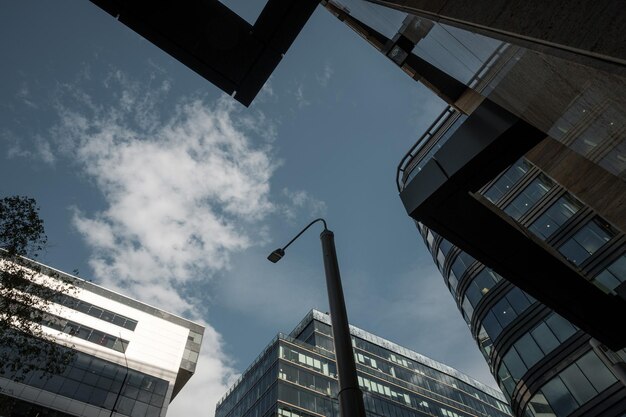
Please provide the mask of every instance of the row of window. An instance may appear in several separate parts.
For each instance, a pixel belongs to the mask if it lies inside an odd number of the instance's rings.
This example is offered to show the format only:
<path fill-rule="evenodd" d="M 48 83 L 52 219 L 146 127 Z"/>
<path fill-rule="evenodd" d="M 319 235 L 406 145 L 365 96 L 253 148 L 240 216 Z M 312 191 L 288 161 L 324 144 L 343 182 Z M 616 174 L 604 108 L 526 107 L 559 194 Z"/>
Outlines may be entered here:
<path fill-rule="evenodd" d="M 469 407 L 473 410 L 486 415 L 490 415 L 494 411 L 483 402 L 479 401 L 474 397 L 456 388 L 445 385 L 418 372 L 411 371 L 402 367 L 395 367 L 386 361 L 382 360 L 377 360 L 361 353 L 357 352 L 355 356 L 356 362 L 364 365 L 391 376 L 401 381 L 389 380 L 394 383 L 416 392 L 421 393 L 426 397 L 432 398 L 446 404 L 452 404 L 458 408 Z M 381 375 L 368 370 L 376 376 Z M 420 402 L 414 401 L 414 406 Z"/>
<path fill-rule="evenodd" d="M 397 355 L 379 346 L 370 343 L 359 338 L 353 337 L 353 344 L 356 348 L 355 355 L 355 361 L 381 373 L 380 375 L 371 370 L 365 370 L 401 386 L 405 386 L 408 390 L 420 392 L 424 389 L 424 396 L 432 398 L 439 398 L 440 402 L 452 405 L 459 408 L 468 407 L 475 411 L 487 414 L 494 413 L 491 407 L 495 407 L 499 410 L 506 412 L 505 405 L 498 406 L 486 401 L 482 402 L 484 395 L 473 395 L 460 390 L 468 385 L 441 373 L 409 360 L 403 356 Z M 324 336 L 316 332 L 308 337 L 317 341 Z M 373 350 L 388 358 L 370 356 L 367 352 Z M 329 332 L 330 328 L 321 323 L 315 327 L 326 326 L 321 331 Z M 448 384 L 439 380 L 445 377 Z M 299 353 L 305 358 L 305 354 Z M 301 336 L 306 332 L 302 331 Z M 409 367 L 415 368 L 412 371 Z"/>
<path fill-rule="evenodd" d="M 55 302 L 72 309 L 113 324 L 125 328 L 129 330 L 134 331 L 137 325 L 137 321 L 103 308 L 99 307 L 87 302 L 70 296 L 65 294 L 60 294 L 55 298 Z"/>
<path fill-rule="evenodd" d="M 233 385 L 230 390 L 218 403 L 216 410 L 216 417 L 222 417 L 229 413 L 235 406 L 248 392 L 270 368 L 272 368 L 276 361 L 277 349 L 277 344 L 274 340 L 259 356 L 251 367 L 243 373 L 238 382 Z"/>
<path fill-rule="evenodd" d="M 129 342 L 123 339 L 75 322 L 53 315 L 44 312 L 41 322 L 42 325 L 62 332 L 70 335 L 111 349 L 120 352 L 124 353 L 129 343 Z"/>
<path fill-rule="evenodd" d="M 110 410 L 114 409 L 119 413 L 132 417 L 158 417 L 162 408 L 169 384 L 164 380 L 140 372 L 78 351 L 74 351 L 69 363 L 60 374 L 48 374 L 41 370 L 33 371 L 23 375 L 22 383 L 37 388 L 72 399 Z M 6 378 L 13 379 L 11 374 L 4 374 Z M 70 350 L 61 346 L 60 349 Z"/>
<path fill-rule="evenodd" d="M 505 328 L 516 318 L 532 305 L 536 300 L 518 288 L 516 287 L 512 289 L 493 306 L 487 313 L 482 321 L 482 325 L 491 340 L 495 341 L 502 331 Z"/>
<path fill-rule="evenodd" d="M 510 349 L 504 354 L 498 374 L 499 378 L 504 389 L 509 395 L 512 395 L 515 385 L 528 370 L 575 333 L 577 328 L 557 314 L 553 313 L 516 341 Z"/>
<path fill-rule="evenodd" d="M 252 407 L 245 412 L 241 417 L 262 417 L 264 416 L 269 417 L 273 415 L 276 408 L 277 396 L 278 392 L 276 383 L 264 393 Z"/>
<path fill-rule="evenodd" d="M 464 252 L 460 252 L 456 257 L 453 262 L 451 266 L 451 271 L 448 279 L 450 286 L 450 291 L 455 295 L 458 282 L 469 267 L 476 260 L 468 254 Z"/>
<path fill-rule="evenodd" d="M 502 279 L 499 275 L 487 268 L 485 268 L 472 279 L 465 292 L 462 307 L 463 315 L 467 323 L 470 325 L 473 314 L 475 308 L 483 297 L 486 296 L 490 289 L 498 283 Z"/>
<path fill-rule="evenodd" d="M 278 383 L 278 399 L 285 402 L 304 409 L 326 416 L 333 416 L 333 401 L 329 398 L 316 395 L 312 392 L 304 389 L 299 389 L 295 386 L 285 383 Z"/>
<path fill-rule="evenodd" d="M 267 408 L 263 409 L 255 406 L 258 400 L 267 395 L 273 395 L 268 393 L 268 391 L 275 391 L 275 383 L 278 376 L 278 369 L 275 361 L 271 368 L 261 377 L 252 381 L 253 386 L 243 394 L 243 396 L 234 406 L 229 409 L 223 408 L 229 405 L 223 402 L 217 410 L 220 411 L 219 415 L 236 416 L 242 416 L 247 415 L 251 412 L 261 415 L 267 411 Z"/>
<path fill-rule="evenodd" d="M 525 412 L 527 417 L 565 417 L 616 382 L 616 378 L 593 351 L 590 351 L 545 384 L 541 389 L 530 401 Z"/>
<path fill-rule="evenodd" d="M 386 375 L 405 381 L 419 387 L 424 388 L 433 394 L 441 396 L 442 401 L 449 401 L 450 399 L 459 403 L 458 407 L 468 406 L 477 411 L 489 414 L 495 412 L 490 406 L 501 412 L 508 413 L 508 407 L 503 403 L 468 384 L 442 372 L 415 361 L 358 337 L 352 337 L 352 342 L 355 349 L 355 358 L 357 362 L 379 371 Z M 331 328 L 327 324 L 315 321 L 316 339 L 320 332 L 330 336 Z M 403 384 L 400 380 L 393 383 Z M 376 357 L 370 356 L 365 353 L 370 353 Z"/>
<path fill-rule="evenodd" d="M 580 266 L 608 242 L 617 235 L 617 231 L 601 218 L 597 216 L 587 222 L 570 237 L 556 248 L 561 255 L 574 265 Z M 536 219 L 528 226 L 528 230 L 543 240 L 547 240 L 584 206 L 570 194 L 566 193 L 551 205 Z M 533 180 L 510 202 L 504 207 L 504 211 L 515 220 L 519 220 L 526 213 L 545 195 L 555 186 L 554 182 L 542 173 Z M 511 187 L 522 178 L 529 168 L 529 164 L 522 159 L 518 161 L 505 171 L 483 195 L 495 203 L 506 194 Z M 622 255 L 607 268 L 599 273 L 594 280 L 595 284 L 606 292 L 611 292 L 626 279 L 626 255 Z"/>
<path fill-rule="evenodd" d="M 54 302 L 69 308 L 91 316 L 124 328 L 134 331 L 138 322 L 137 321 L 87 302 L 71 296 L 67 294 L 58 293 L 54 295 Z M 40 293 L 42 286 L 32 283 L 30 285 L 24 288 L 24 290 L 32 294 L 36 295 Z M 44 290 L 49 290 L 46 286 Z"/>
<path fill-rule="evenodd" d="M 318 374 L 318 375 L 296 367 L 280 362 L 279 367 L 278 377 L 283 380 L 299 385 L 329 396 L 337 396 L 337 383 L 336 381 Z"/>
<path fill-rule="evenodd" d="M 334 362 L 325 358 L 313 356 L 309 353 L 300 350 L 290 346 L 281 344 L 279 347 L 279 357 L 286 360 L 314 370 L 332 378 L 336 378 L 336 366 Z"/>
<path fill-rule="evenodd" d="M 417 385 L 426 388 L 432 392 L 440 395 L 444 398 L 448 399 L 455 398 L 460 404 L 465 404 L 477 410 L 481 410 L 483 406 L 478 403 L 475 399 L 479 400 L 498 410 L 506 412 L 506 408 L 502 403 L 471 386 L 442 372 L 436 370 L 422 364 L 393 353 L 386 349 L 355 337 L 353 339 L 355 347 L 364 351 L 369 352 L 384 360 L 378 362 L 377 368 L 387 374 L 414 384 L 419 380 Z M 384 359 L 407 368 L 412 372 L 405 372 L 400 368 L 395 368 L 393 373 L 389 370 L 382 369 L 385 364 Z M 420 377 L 424 376 L 428 378 Z"/>

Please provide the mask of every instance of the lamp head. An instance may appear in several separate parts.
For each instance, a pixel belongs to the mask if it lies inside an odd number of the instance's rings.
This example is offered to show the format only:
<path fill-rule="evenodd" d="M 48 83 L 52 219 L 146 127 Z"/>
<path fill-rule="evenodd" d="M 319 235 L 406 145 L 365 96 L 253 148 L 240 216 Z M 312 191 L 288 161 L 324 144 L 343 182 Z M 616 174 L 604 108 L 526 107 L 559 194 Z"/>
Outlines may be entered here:
<path fill-rule="evenodd" d="M 285 254 L 284 250 L 280 248 L 275 250 L 266 258 L 270 261 L 270 262 L 275 263 L 279 261 Z"/>

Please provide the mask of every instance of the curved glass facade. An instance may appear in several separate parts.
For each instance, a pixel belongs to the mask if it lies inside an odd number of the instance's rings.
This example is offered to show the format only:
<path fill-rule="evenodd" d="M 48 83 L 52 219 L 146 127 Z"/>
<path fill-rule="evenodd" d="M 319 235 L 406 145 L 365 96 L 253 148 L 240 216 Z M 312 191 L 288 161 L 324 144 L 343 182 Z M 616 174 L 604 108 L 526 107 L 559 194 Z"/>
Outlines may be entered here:
<path fill-rule="evenodd" d="M 458 306 L 502 391 L 511 402 L 513 414 L 520 417 L 621 416 L 626 412 L 626 389 L 612 370 L 611 362 L 590 344 L 591 337 L 535 299 L 468 255 L 428 228 L 418 223 L 418 227 Z M 494 206 L 551 247 L 566 260 L 581 270 L 588 280 L 606 292 L 615 294 L 616 290 L 626 278 L 626 260 L 624 238 L 610 224 L 528 161 L 522 158 L 482 188 L 481 193 Z M 610 352 L 623 363 L 626 353 L 621 352 Z"/>

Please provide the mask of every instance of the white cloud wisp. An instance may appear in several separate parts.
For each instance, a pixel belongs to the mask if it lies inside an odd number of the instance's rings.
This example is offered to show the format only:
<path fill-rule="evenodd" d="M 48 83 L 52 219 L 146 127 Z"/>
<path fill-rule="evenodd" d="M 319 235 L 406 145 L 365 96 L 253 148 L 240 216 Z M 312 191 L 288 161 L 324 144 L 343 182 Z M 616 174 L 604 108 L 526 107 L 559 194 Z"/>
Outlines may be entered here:
<path fill-rule="evenodd" d="M 212 415 L 215 402 L 225 392 L 235 373 L 223 351 L 220 334 L 204 320 L 208 295 L 201 283 L 221 271 L 228 269 L 230 256 L 263 240 L 262 220 L 277 209 L 269 200 L 270 179 L 277 165 L 271 158 L 268 141 L 251 142 L 250 136 L 257 134 L 250 116 L 238 117 L 237 110 L 228 97 L 211 104 L 199 99 L 182 99 L 171 116 L 159 117 L 158 104 L 170 85 L 165 83 L 158 89 L 145 93 L 118 72 L 108 78 L 106 88 L 114 98 L 112 103 L 101 105 L 75 86 L 65 86 L 58 103 L 60 122 L 52 131 L 55 141 L 67 156 L 73 158 L 84 174 L 95 183 L 105 200 L 107 208 L 95 213 L 85 213 L 79 208 L 74 208 L 74 225 L 92 249 L 90 263 L 98 283 L 163 309 L 201 322 L 207 327 L 196 373 L 170 407 L 169 416 Z"/>

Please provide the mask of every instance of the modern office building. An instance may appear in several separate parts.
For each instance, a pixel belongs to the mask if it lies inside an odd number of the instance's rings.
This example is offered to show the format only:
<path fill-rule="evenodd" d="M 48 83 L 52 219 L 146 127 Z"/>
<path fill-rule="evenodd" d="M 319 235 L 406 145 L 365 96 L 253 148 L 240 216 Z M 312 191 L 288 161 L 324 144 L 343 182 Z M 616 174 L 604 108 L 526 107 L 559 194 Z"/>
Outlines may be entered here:
<path fill-rule="evenodd" d="M 44 331 L 54 338 L 62 351 L 69 348 L 73 351 L 69 364 L 59 373 L 48 373 L 38 370 L 25 373 L 20 370 L 13 372 L 5 368 L 0 375 L 0 415 L 22 417 L 50 416 L 121 417 L 164 417 L 171 402 L 194 373 L 204 331 L 202 326 L 96 285 L 29 260 L 28 264 L 36 271 L 34 279 L 44 285 L 51 280 L 63 279 L 73 283 L 72 291 L 60 293 L 46 310 L 41 322 Z M 2 346 L 1 354 L 15 355 L 10 346 Z M 32 343 L 50 343 L 37 339 Z"/>
<path fill-rule="evenodd" d="M 590 336 L 541 303 L 423 225 L 417 225 L 445 282 L 501 389 L 509 400 L 515 417 L 550 417 L 583 416 L 621 417 L 626 415 L 626 350 L 613 352 L 593 341 Z M 509 170 L 511 182 L 503 183 L 494 193 L 507 188 L 512 189 L 530 167 L 523 160 Z M 554 224 L 551 220 L 542 224 L 543 230 L 549 233 Z M 568 211 L 560 211 L 549 218 L 562 219 Z M 565 196 L 565 210 L 576 205 Z M 611 282 L 608 275 L 606 281 Z"/>
<path fill-rule="evenodd" d="M 280 334 L 270 343 L 217 404 L 215 417 L 260 417 L 271 416 L 294 417 L 339 417 L 337 395 L 337 379 L 330 319 L 327 314 L 312 309 L 289 335 Z M 445 365 L 353 326 L 350 326 L 360 388 L 363 392 L 367 416 L 402 417 L 466 417 L 473 416 L 504 417 L 510 415 L 510 410 L 501 393 Z"/>
<path fill-rule="evenodd" d="M 448 104 L 427 131 L 407 153 L 398 167 L 397 183 L 402 201 L 409 215 L 445 238 L 615 351 L 626 346 L 626 332 L 617 330 L 612 318 L 626 316 L 625 287 L 619 286 L 624 280 L 626 214 L 626 125 L 624 115 L 626 91 L 626 79 L 618 69 L 620 60 L 611 63 L 611 71 L 552 53 L 490 38 L 433 20 L 426 19 L 423 11 L 413 11 L 411 7 L 435 2 L 378 2 L 401 8 L 403 12 L 358 0 L 325 1 L 326 8 L 414 79 L 425 84 Z M 529 175 L 524 177 L 517 190 L 504 189 L 500 194 L 487 196 L 482 193 L 500 178 L 506 170 L 523 157 Z M 606 286 L 609 274 L 613 280 Z"/>

